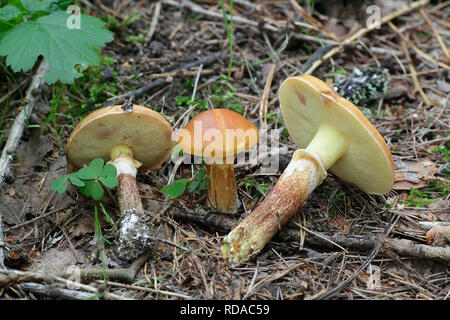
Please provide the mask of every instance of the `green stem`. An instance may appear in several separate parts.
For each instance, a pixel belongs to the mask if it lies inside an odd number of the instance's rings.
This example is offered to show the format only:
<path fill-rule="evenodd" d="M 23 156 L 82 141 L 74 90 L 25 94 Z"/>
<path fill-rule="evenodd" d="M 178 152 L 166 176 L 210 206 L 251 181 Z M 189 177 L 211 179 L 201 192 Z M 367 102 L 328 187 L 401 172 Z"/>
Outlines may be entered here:
<path fill-rule="evenodd" d="M 104 260 L 102 243 L 102 239 L 101 226 L 100 221 L 98 217 L 98 211 L 97 206 L 94 207 L 95 217 L 95 224 L 97 236 L 99 255 L 102 264 L 104 284 L 107 285 L 106 268 Z"/>

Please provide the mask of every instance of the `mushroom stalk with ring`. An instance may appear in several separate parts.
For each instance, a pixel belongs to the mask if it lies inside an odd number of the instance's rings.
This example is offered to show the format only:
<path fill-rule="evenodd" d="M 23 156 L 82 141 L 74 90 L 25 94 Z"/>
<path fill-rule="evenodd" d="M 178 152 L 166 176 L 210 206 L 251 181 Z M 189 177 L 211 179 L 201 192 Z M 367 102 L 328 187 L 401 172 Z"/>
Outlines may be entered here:
<path fill-rule="evenodd" d="M 172 128 L 165 118 L 156 112 L 148 108 L 127 102 L 123 107 L 119 105 L 97 109 L 84 118 L 76 127 L 69 138 L 67 145 L 67 154 L 69 162 L 76 168 L 80 168 L 95 158 L 101 158 L 116 166 L 118 182 L 117 196 L 120 212 L 120 220 L 119 233 L 115 246 L 115 252 L 122 260 L 133 260 L 146 251 L 153 237 L 152 226 L 144 212 L 143 205 L 137 188 L 136 177 L 138 170 L 148 170 L 158 167 L 169 157 L 173 144 L 171 140 Z"/>
<path fill-rule="evenodd" d="M 326 178 L 328 169 L 343 180 L 357 186 L 366 193 L 379 194 L 389 191 L 393 183 L 393 170 L 394 166 L 390 152 L 384 140 L 359 109 L 350 102 L 341 97 L 324 82 L 312 76 L 305 75 L 288 78 L 280 87 L 280 104 L 284 120 L 291 136 L 300 148 L 295 151 L 290 162 L 277 183 L 264 200 L 225 237 L 221 250 L 223 256 L 230 265 L 238 265 L 246 262 L 260 252 L 278 231 L 291 219 L 296 215 L 299 209 L 312 192 Z"/>

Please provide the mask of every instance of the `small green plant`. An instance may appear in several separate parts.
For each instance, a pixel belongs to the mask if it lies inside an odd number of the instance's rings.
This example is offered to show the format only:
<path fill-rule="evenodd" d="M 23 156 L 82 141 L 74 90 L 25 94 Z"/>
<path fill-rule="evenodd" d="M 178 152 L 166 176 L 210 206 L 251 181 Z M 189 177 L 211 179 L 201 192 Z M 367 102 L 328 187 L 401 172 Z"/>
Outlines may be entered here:
<path fill-rule="evenodd" d="M 257 193 L 256 192 L 255 196 L 259 197 L 263 196 L 263 192 L 267 192 L 268 190 L 268 185 L 265 183 L 257 183 L 252 176 L 248 176 L 244 178 L 245 186 L 247 189 L 252 188 L 254 188 L 255 189 Z"/>
<path fill-rule="evenodd" d="M 103 199 L 104 191 L 102 185 L 109 188 L 115 188 L 118 184 L 117 171 L 114 165 L 110 164 L 104 164 L 104 160 L 100 158 L 96 158 L 91 161 L 88 166 L 84 167 L 73 173 L 56 178 L 51 184 L 51 189 L 61 194 L 62 194 L 66 191 L 69 184 L 70 183 L 78 187 L 83 195 L 90 197 L 97 201 Z"/>
<path fill-rule="evenodd" d="M 109 188 L 115 188 L 118 184 L 117 171 L 114 165 L 110 164 L 105 164 L 103 159 L 99 158 L 94 158 L 89 164 L 89 165 L 80 169 L 76 172 L 56 178 L 52 182 L 50 188 L 62 195 L 67 189 L 70 182 L 75 186 L 79 187 L 80 192 L 84 195 L 92 198 L 98 201 L 103 198 L 104 193 L 102 185 Z M 103 273 L 103 278 L 105 285 L 107 284 L 106 271 L 106 267 L 103 254 L 103 241 L 110 245 L 112 243 L 102 235 L 101 224 L 98 214 L 98 208 L 95 204 L 94 209 L 95 228 L 97 237 L 97 244 L 99 252 L 99 257 L 102 265 Z M 106 210 L 102 203 L 99 202 L 98 204 L 105 220 L 113 227 L 115 227 L 115 223 Z"/>
<path fill-rule="evenodd" d="M 173 199 L 177 198 L 183 194 L 187 190 L 192 193 L 197 190 L 201 190 L 201 191 L 205 190 L 209 182 L 209 178 L 206 175 L 206 171 L 203 167 L 202 169 L 198 170 L 192 179 L 182 178 L 184 179 L 179 179 L 161 189 L 161 191 L 167 195 L 169 199 Z"/>
<path fill-rule="evenodd" d="M 179 106 L 193 106 L 198 104 L 198 107 L 203 110 L 207 110 L 208 109 L 208 105 L 206 101 L 205 100 L 197 99 L 191 100 L 191 98 L 187 96 L 181 95 L 182 96 L 177 96 L 175 99 L 176 104 Z"/>
<path fill-rule="evenodd" d="M 433 197 L 432 195 L 419 191 L 421 190 L 415 189 L 411 189 L 409 195 L 410 199 L 405 204 L 408 206 L 413 206 L 417 208 L 428 204 L 434 202 L 438 201 L 438 199 L 432 199 Z"/>
<path fill-rule="evenodd" d="M 445 160 L 448 162 L 450 162 L 450 143 L 448 143 L 444 146 L 436 146 L 429 149 L 427 150 L 430 152 L 437 152 L 443 155 Z M 449 134 L 447 137 L 448 139 L 450 136 Z"/>
<path fill-rule="evenodd" d="M 72 83 L 74 79 L 80 77 L 88 65 L 99 65 L 100 57 L 97 49 L 113 39 L 112 33 L 104 28 L 105 23 L 98 18 L 88 15 L 82 14 L 75 16 L 65 11 L 66 7 L 72 2 L 68 0 L 14 0 L 0 8 L 0 56 L 6 56 L 6 64 L 10 66 L 14 72 L 30 70 L 41 55 L 47 60 L 50 66 L 50 71 L 43 77 L 47 83 L 52 84 L 59 80 L 64 83 Z"/>

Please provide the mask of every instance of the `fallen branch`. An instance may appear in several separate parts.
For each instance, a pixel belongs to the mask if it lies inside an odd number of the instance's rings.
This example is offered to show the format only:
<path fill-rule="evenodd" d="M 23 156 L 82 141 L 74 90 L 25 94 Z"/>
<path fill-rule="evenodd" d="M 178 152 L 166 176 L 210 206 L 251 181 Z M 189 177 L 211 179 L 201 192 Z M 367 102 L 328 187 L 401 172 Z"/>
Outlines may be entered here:
<path fill-rule="evenodd" d="M 8 287 L 15 284 L 28 283 L 44 283 L 50 285 L 54 283 L 59 283 L 70 287 L 75 288 L 95 294 L 100 294 L 107 299 L 122 300 L 127 299 L 123 297 L 92 286 L 76 282 L 50 274 L 35 272 L 27 272 L 15 270 L 0 270 L 0 287 Z M 23 288 L 26 289 L 27 285 Z"/>
<path fill-rule="evenodd" d="M 4 181 L 11 177 L 10 165 L 13 159 L 15 151 L 16 151 L 22 137 L 26 121 L 27 121 L 38 99 L 36 92 L 44 82 L 42 78 L 49 70 L 49 64 L 45 59 L 40 65 L 36 73 L 33 77 L 31 83 L 26 92 L 24 101 L 25 105 L 15 119 L 10 131 L 8 138 L 0 159 L 0 187 Z M 1 205 L 0 208 L 0 269 L 5 269 L 4 262 L 4 254 L 3 249 L 4 245 L 2 216 Z"/>
<path fill-rule="evenodd" d="M 332 236 L 318 232 L 313 233 L 315 234 L 310 233 L 305 237 L 304 244 L 313 247 L 323 248 L 329 250 L 334 250 L 341 247 L 351 250 L 362 251 L 369 251 L 374 249 L 377 244 L 377 236 L 365 236 L 337 233 Z M 383 250 L 391 250 L 401 255 L 423 259 L 431 259 L 443 262 L 450 262 L 450 247 L 435 247 L 423 244 L 419 244 L 407 239 L 385 238 L 382 243 Z M 228 232 L 239 223 L 239 219 L 234 218 L 219 214 L 208 212 L 199 208 L 195 210 L 183 209 L 174 207 L 170 213 L 173 218 L 200 224 L 225 233 Z M 277 238 L 283 241 L 300 241 L 300 234 L 299 230 L 291 227 L 283 228 L 278 234 Z"/>

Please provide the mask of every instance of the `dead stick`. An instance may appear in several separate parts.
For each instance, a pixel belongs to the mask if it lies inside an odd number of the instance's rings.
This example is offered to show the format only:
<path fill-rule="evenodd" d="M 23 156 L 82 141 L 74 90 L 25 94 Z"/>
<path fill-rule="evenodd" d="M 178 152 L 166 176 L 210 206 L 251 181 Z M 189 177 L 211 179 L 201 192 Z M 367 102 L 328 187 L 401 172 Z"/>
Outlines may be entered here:
<path fill-rule="evenodd" d="M 148 44 L 152 38 L 155 32 L 157 24 L 158 24 L 158 19 L 160 15 L 161 7 L 161 3 L 159 0 L 155 5 L 154 9 L 154 13 L 150 27 L 150 28 L 144 40 L 146 44 Z"/>
<path fill-rule="evenodd" d="M 33 77 L 31 83 L 26 92 L 25 99 L 26 104 L 15 119 L 10 131 L 8 139 L 2 153 L 0 160 L 0 187 L 7 176 L 11 175 L 10 168 L 10 163 L 12 162 L 14 154 L 20 142 L 24 129 L 25 124 L 31 114 L 31 113 L 38 98 L 34 93 L 36 89 L 37 91 L 43 83 L 42 76 L 49 71 L 49 64 L 45 59 L 40 65 L 36 73 Z M 3 249 L 4 245 L 3 228 L 1 205 L 0 208 L 0 269 L 5 269 L 4 262 L 4 254 Z"/>
<path fill-rule="evenodd" d="M 332 57 L 339 52 L 346 46 L 353 43 L 356 40 L 373 30 L 373 28 L 367 28 L 360 29 L 360 30 L 342 42 L 336 47 L 331 50 L 320 59 L 313 63 L 311 67 L 304 74 L 311 74 L 315 70 L 325 61 Z M 421 1 L 414 2 L 404 8 L 400 9 L 393 13 L 382 18 L 380 25 L 384 24 L 400 16 L 405 14 L 426 4 L 430 1 L 428 0 L 419 0 Z"/>
<path fill-rule="evenodd" d="M 316 232 L 317 235 L 309 233 L 304 242 L 308 246 L 324 248 L 328 250 L 332 250 L 336 248 L 336 244 L 341 247 L 354 250 L 363 251 L 373 250 L 378 240 L 373 236 L 363 236 L 337 233 L 332 237 L 326 234 Z M 383 241 L 383 245 L 384 249 L 388 249 L 404 256 L 408 256 L 423 259 L 431 259 L 446 262 L 450 262 L 450 247 L 434 247 L 429 245 L 419 244 L 407 239 L 402 239 L 388 238 Z M 170 213 L 173 218 L 198 223 L 224 233 L 228 232 L 239 223 L 239 220 L 219 214 L 211 213 L 206 214 L 203 210 L 196 209 L 196 210 L 173 208 Z M 299 230 L 291 227 L 283 228 L 278 234 L 277 238 L 283 241 L 300 241 L 300 235 Z"/>

